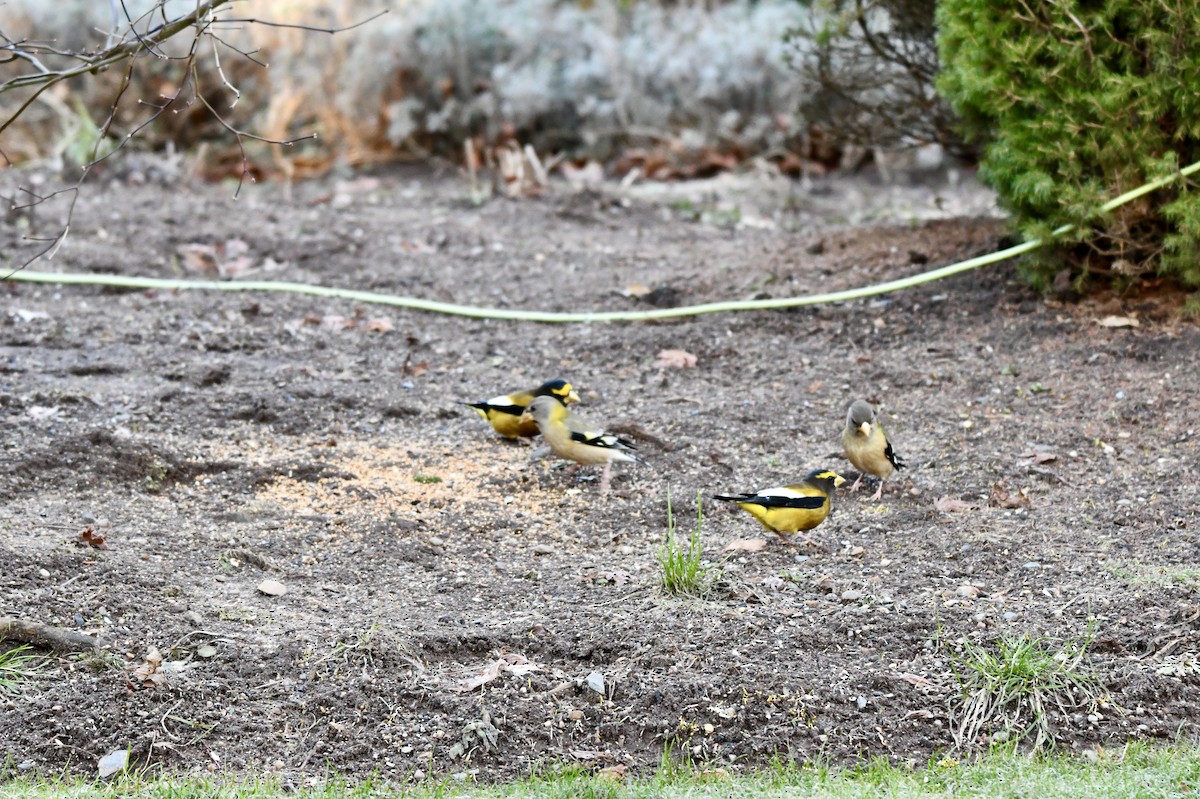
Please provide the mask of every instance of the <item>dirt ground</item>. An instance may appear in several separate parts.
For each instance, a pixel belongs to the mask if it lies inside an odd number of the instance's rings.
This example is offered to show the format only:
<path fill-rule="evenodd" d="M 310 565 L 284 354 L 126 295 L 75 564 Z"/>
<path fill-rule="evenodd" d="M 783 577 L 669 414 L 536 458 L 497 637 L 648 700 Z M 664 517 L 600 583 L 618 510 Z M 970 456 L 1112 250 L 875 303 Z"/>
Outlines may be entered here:
<path fill-rule="evenodd" d="M 101 655 L 54 655 L 15 692 L 0 693 L 3 761 L 22 771 L 95 773 L 98 757 L 128 747 L 133 763 L 176 771 L 278 774 L 287 783 L 334 771 L 350 776 L 511 778 L 547 762 L 637 771 L 655 767 L 665 747 L 728 771 L 760 766 L 774 755 L 852 763 L 873 755 L 917 763 L 950 748 L 958 688 L 952 669 L 964 638 L 982 645 L 1030 634 L 1056 647 L 1093 630 L 1085 665 L 1102 701 L 1052 713 L 1053 731 L 1071 751 L 1193 733 L 1200 714 L 1200 490 L 1200 332 L 1163 299 L 1100 297 L 1069 305 L 1030 293 L 1005 264 L 880 299 L 793 311 L 715 315 L 661 324 L 546 325 L 472 320 L 291 295 L 114 290 L 4 283 L 0 324 L 0 614 L 87 632 L 111 645 Z M 68 249 L 41 269 L 177 277 L 219 260 L 230 278 L 294 280 L 502 308 L 605 310 L 792 295 L 867 285 L 998 248 L 1004 236 L 986 195 L 970 185 L 890 186 L 867 179 L 617 188 L 471 205 L 461 180 L 415 169 L 293 186 L 255 185 L 233 203 L 229 187 L 111 180 L 81 194 Z M 857 396 L 879 403 L 907 469 L 887 484 L 881 503 L 843 489 L 811 545 L 786 546 L 710 494 L 783 484 L 818 466 L 856 476 L 839 451 L 845 408 Z M 612 493 L 599 497 L 597 476 L 502 439 L 461 403 L 556 378 L 568 378 L 583 394 L 582 415 L 638 441 L 645 465 L 618 464 Z M 656 551 L 665 538 L 668 490 L 683 534 L 694 528 L 696 494 L 702 495 L 704 552 L 721 574 L 707 598 L 670 598 L 659 589 Z M 15 251 L 29 218 L 13 213 L 0 221 L 0 251 Z M 663 364 L 664 349 L 694 354 L 695 367 Z M 767 540 L 760 551 L 722 549 L 745 539 Z M 1137 318 L 1137 328 L 1100 325 L 1109 316 Z M 0 174 L 5 194 L 28 175 Z M 283 584 L 282 596 L 260 591 L 264 579 Z"/>

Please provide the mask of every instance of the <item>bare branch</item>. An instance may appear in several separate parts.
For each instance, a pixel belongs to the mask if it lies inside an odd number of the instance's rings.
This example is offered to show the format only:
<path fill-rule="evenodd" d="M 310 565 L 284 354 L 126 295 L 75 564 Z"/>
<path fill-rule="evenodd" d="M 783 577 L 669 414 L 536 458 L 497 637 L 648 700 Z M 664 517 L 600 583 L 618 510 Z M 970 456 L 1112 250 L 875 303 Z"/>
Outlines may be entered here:
<path fill-rule="evenodd" d="M 234 0 L 202 0 L 191 13 L 171 20 L 144 34 L 138 34 L 131 23 L 131 28 L 136 38 L 132 40 L 125 39 L 95 55 L 80 53 L 69 54 L 82 63 L 69 69 L 53 70 L 18 76 L 0 84 L 0 95 L 15 89 L 37 86 L 39 93 L 50 86 L 71 78 L 104 70 L 115 64 L 144 52 L 149 51 L 162 58 L 167 57 L 153 50 L 159 45 L 187 28 L 195 26 L 199 30 L 203 30 L 202 20 L 211 18 L 212 12 Z M 0 126 L 0 133 L 4 132 L 28 106 L 26 102 Z M 0 49 L 13 49 L 11 45 Z"/>
<path fill-rule="evenodd" d="M 264 137 L 238 129 L 226 121 L 201 94 L 197 92 L 197 97 L 219 123 L 229 132 L 234 135 L 242 158 L 241 172 L 239 174 L 239 180 L 234 195 L 235 200 L 239 195 L 247 176 L 253 177 L 250 171 L 249 160 L 244 147 L 244 138 L 271 144 L 286 146 L 291 146 L 299 142 L 318 138 L 314 133 L 288 140 L 278 140 Z"/>
<path fill-rule="evenodd" d="M 261 25 L 269 27 L 287 28 L 332 34 L 348 31 L 361 27 L 387 14 L 388 10 L 384 9 L 358 22 L 346 26 L 333 28 L 303 25 L 295 23 L 283 23 L 255 18 L 235 18 L 222 20 L 222 24 L 239 23 L 248 23 Z"/>
<path fill-rule="evenodd" d="M 17 272 L 42 257 L 52 257 L 67 239 L 82 186 L 96 167 L 124 149 L 127 144 L 170 109 L 180 110 L 198 100 L 217 123 L 232 135 L 241 153 L 241 170 L 234 198 L 238 197 L 247 177 L 254 178 L 245 145 L 246 139 L 287 147 L 316 137 L 315 133 L 290 139 L 272 139 L 243 130 L 219 114 L 201 90 L 198 55 L 202 38 L 211 37 L 213 65 L 222 85 L 233 94 L 232 109 L 242 94 L 226 74 L 220 58 L 220 45 L 264 68 L 266 64 L 216 34 L 233 26 L 248 25 L 288 28 L 333 34 L 357 28 L 388 13 L 384 10 L 350 26 L 330 28 L 243 18 L 221 19 L 217 11 L 235 0 L 196 0 L 190 13 L 168 19 L 165 0 L 157 0 L 146 13 L 135 19 L 130 15 L 126 0 L 109 0 L 112 19 L 109 31 L 97 31 L 105 37 L 104 47 L 96 52 L 64 50 L 49 42 L 15 40 L 0 29 L 0 63 L 25 62 L 31 70 L 0 83 L 0 95 L 12 90 L 29 90 L 29 95 L 0 126 L 1 134 L 50 88 L 71 78 L 98 73 L 124 61 L 125 67 L 105 120 L 97 128 L 98 134 L 88 160 L 74 184 L 45 195 L 20 186 L 18 190 L 32 199 L 24 204 L 13 204 L 13 210 L 28 209 L 70 194 L 61 230 L 54 236 L 26 235 L 24 241 L 46 244 L 13 270 Z M 148 55 L 159 60 L 177 62 L 182 78 L 173 93 L 161 95 L 162 103 L 137 99 L 137 103 L 148 107 L 151 113 L 122 135 L 112 132 L 140 59 Z M 163 43 L 190 28 L 193 32 L 186 55 L 170 56 L 162 47 Z M 0 158 L 9 162 L 8 156 L 0 149 Z"/>

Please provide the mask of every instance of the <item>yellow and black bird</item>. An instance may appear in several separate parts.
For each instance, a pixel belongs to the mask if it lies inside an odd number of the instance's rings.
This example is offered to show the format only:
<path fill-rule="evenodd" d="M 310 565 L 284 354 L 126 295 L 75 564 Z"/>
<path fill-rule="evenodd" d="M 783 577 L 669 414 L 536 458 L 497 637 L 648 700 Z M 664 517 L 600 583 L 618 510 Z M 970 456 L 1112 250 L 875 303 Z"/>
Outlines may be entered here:
<path fill-rule="evenodd" d="M 882 425 L 877 419 L 876 409 L 863 399 L 854 401 L 849 407 L 843 434 L 843 441 L 846 457 L 861 473 L 850 490 L 856 491 L 864 473 L 869 473 L 880 478 L 880 485 L 870 500 L 877 501 L 881 498 L 884 480 L 894 472 L 906 466 L 895 453 Z"/>
<path fill-rule="evenodd" d="M 733 502 L 759 520 L 765 528 L 774 532 L 785 542 L 791 544 L 788 534 L 811 530 L 823 522 L 829 514 L 831 507 L 831 496 L 835 488 L 843 484 L 845 479 L 831 470 L 818 469 L 809 473 L 801 483 L 787 486 L 763 489 L 757 492 L 732 495 L 715 495 L 714 499 Z"/>
<path fill-rule="evenodd" d="M 491 424 L 496 432 L 509 439 L 534 436 L 538 434 L 538 428 L 531 418 L 522 420 L 522 415 L 535 398 L 543 396 L 555 398 L 560 403 L 579 402 L 579 397 L 569 382 L 561 379 L 556 379 L 544 383 L 535 389 L 520 391 L 483 401 L 462 403 L 472 408 Z"/>
<path fill-rule="evenodd" d="M 615 461 L 641 462 L 632 452 L 636 447 L 630 442 L 615 435 L 592 429 L 581 419 L 570 412 L 568 408 L 554 396 L 540 396 L 531 402 L 523 418 L 532 420 L 540 431 L 546 444 L 559 456 L 583 465 L 604 464 L 600 490 L 601 495 L 607 493 L 610 479 L 611 464 Z"/>

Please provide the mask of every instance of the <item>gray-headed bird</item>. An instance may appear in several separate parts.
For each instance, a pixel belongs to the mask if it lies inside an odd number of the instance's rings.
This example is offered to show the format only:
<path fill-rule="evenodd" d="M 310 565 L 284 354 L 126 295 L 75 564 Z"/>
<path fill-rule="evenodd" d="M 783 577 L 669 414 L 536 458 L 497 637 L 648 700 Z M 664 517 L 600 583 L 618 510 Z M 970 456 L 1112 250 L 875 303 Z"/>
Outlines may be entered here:
<path fill-rule="evenodd" d="M 600 490 L 601 494 L 607 493 L 609 487 L 611 466 L 613 461 L 641 462 L 632 452 L 635 448 L 632 443 L 615 435 L 592 429 L 581 419 L 571 413 L 567 407 L 554 396 L 543 396 L 534 398 L 522 418 L 532 419 L 549 447 L 559 456 L 584 465 L 604 465 Z"/>
<path fill-rule="evenodd" d="M 846 457 L 860 472 L 859 477 L 851 487 L 850 491 L 856 491 L 864 474 L 868 473 L 880 478 L 880 485 L 870 500 L 877 501 L 881 498 L 884 480 L 897 470 L 906 466 L 895 453 L 882 425 L 877 419 L 876 409 L 866 401 L 858 399 L 849 406 L 843 436 L 843 441 Z"/>

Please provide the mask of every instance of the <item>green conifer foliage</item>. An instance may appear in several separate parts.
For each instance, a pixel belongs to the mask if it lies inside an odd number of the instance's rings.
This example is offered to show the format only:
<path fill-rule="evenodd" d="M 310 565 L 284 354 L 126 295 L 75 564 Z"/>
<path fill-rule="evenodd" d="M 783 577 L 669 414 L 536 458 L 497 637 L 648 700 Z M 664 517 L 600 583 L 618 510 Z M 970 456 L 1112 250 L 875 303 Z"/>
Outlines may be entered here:
<path fill-rule="evenodd" d="M 940 0 L 937 13 L 939 57 L 943 68 L 937 86 L 962 118 L 966 136 L 985 145 L 980 174 L 996 189 L 1022 235 L 1040 238 L 1064 223 L 1078 225 L 1060 247 L 1021 267 L 1036 286 L 1046 287 L 1068 258 L 1081 282 L 1090 274 L 1108 274 L 1123 282 L 1146 272 L 1177 275 L 1186 286 L 1200 287 L 1200 195 L 1183 180 L 1104 215 L 1097 210 L 1105 201 L 1200 158 L 1200 0 Z"/>

